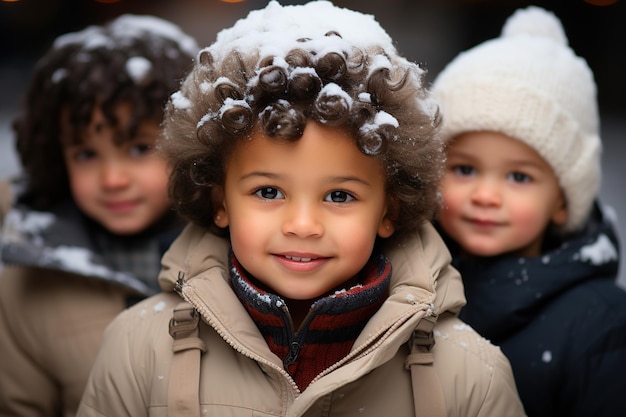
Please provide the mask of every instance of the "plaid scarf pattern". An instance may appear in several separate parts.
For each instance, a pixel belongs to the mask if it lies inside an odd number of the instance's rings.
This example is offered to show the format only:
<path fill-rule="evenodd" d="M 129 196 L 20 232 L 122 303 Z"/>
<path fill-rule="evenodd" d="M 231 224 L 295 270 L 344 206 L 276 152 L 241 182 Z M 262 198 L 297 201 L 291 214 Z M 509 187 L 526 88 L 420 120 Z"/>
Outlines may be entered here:
<path fill-rule="evenodd" d="M 130 236 L 126 235 L 115 235 L 105 230 L 100 226 L 90 221 L 87 223 L 90 227 L 95 252 L 103 258 L 107 265 L 115 270 L 127 273 L 140 280 L 155 293 L 159 292 L 158 276 L 161 268 L 161 257 L 182 229 L 183 225 L 174 215 L 170 214 L 148 229 L 138 234 Z M 140 298 L 151 294 L 142 294 Z"/>
<path fill-rule="evenodd" d="M 391 274 L 391 262 L 381 254 L 374 255 L 359 274 L 358 284 L 348 289 L 341 289 L 312 303 L 310 310 L 299 329 L 294 330 L 286 303 L 277 295 L 261 289 L 262 285 L 247 273 L 231 252 L 230 261 L 230 279 L 235 292 L 264 337 L 271 351 L 283 360 L 285 369 L 292 377 L 302 392 L 317 375 L 346 356 L 350 351 L 355 340 L 373 314 L 377 311 L 388 296 L 388 290 Z"/>

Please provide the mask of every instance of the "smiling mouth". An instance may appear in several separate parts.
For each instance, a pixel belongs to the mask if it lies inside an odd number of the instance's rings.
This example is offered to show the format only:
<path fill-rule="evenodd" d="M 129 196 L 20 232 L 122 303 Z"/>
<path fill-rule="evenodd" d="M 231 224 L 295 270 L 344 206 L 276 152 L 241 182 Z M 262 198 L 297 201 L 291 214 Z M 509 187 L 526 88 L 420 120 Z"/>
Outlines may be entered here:
<path fill-rule="evenodd" d="M 286 255 L 284 254 L 280 255 L 275 255 L 279 264 L 288 271 L 295 273 L 312 273 L 317 271 L 329 262 L 331 258 L 317 256 L 311 253 L 301 253 L 306 256 Z"/>
<path fill-rule="evenodd" d="M 483 219 L 470 219 L 470 222 L 475 225 L 478 226 L 488 227 L 492 227 L 501 225 L 501 223 L 496 221 L 489 220 Z"/>
<path fill-rule="evenodd" d="M 305 257 L 301 257 L 285 255 L 285 258 L 296 262 L 309 262 L 314 259 L 316 259 L 317 258 Z"/>
<path fill-rule="evenodd" d="M 134 201 L 113 202 L 105 203 L 104 206 L 107 210 L 114 212 L 125 212 L 134 209 L 138 204 L 138 202 L 133 200 Z"/>

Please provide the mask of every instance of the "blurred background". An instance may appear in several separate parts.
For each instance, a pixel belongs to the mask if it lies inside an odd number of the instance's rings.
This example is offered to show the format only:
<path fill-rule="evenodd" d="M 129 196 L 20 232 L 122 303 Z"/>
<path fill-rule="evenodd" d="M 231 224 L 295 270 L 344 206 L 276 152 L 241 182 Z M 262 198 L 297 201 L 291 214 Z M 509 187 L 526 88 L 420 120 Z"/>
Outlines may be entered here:
<path fill-rule="evenodd" d="M 423 64 L 428 70 L 427 81 L 431 82 L 436 74 L 459 52 L 498 35 L 505 20 L 515 9 L 533 4 L 553 11 L 561 20 L 572 48 L 587 60 L 595 75 L 598 86 L 604 148 L 602 199 L 612 210 L 618 223 L 621 242 L 626 241 L 626 161 L 621 161 L 626 155 L 626 77 L 626 0 L 549 0 L 543 1 L 495 0 L 335 0 L 336 5 L 374 15 L 396 42 L 398 50 L 411 60 Z M 123 13 L 150 14 L 165 18 L 179 25 L 203 46 L 209 45 L 221 29 L 232 25 L 251 10 L 265 7 L 267 0 L 222 1 L 216 0 L 0 0 L 0 178 L 18 173 L 19 165 L 14 152 L 11 125 L 35 62 L 60 34 L 81 29 L 90 24 L 101 24 Z M 626 268 L 622 261 L 619 282 L 626 288 Z M 301 4 L 306 2 L 281 0 L 280 4 Z"/>

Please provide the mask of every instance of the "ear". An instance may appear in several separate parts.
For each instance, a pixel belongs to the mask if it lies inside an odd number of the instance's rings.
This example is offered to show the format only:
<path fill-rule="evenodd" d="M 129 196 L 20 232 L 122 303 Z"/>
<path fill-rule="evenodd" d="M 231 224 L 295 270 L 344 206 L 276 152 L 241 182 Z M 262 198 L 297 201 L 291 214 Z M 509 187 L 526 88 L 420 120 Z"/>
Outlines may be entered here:
<path fill-rule="evenodd" d="M 216 225 L 221 228 L 225 228 L 229 226 L 229 221 L 224 196 L 224 192 L 223 187 L 219 186 L 215 186 L 211 191 L 211 195 L 213 210 L 213 220 Z"/>
<path fill-rule="evenodd" d="M 395 227 L 393 221 L 387 216 L 385 216 L 379 225 L 378 230 L 378 235 L 382 238 L 387 238 L 391 236 L 394 232 L 395 231 Z"/>
<path fill-rule="evenodd" d="M 558 226 L 562 226 L 567 222 L 568 216 L 567 208 L 565 199 L 562 193 L 561 193 L 556 203 L 551 219 L 552 223 Z"/>
<path fill-rule="evenodd" d="M 395 232 L 395 228 L 394 221 L 397 217 L 398 207 L 398 202 L 395 200 L 388 201 L 385 213 L 379 224 L 377 233 L 379 237 L 384 238 L 388 238 Z"/>

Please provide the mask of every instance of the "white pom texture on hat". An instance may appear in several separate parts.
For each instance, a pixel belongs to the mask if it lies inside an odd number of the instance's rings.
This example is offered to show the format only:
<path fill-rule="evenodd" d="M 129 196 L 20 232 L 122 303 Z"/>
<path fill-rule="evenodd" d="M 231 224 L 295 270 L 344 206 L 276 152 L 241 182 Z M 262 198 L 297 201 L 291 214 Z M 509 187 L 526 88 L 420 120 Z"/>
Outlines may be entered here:
<path fill-rule="evenodd" d="M 522 141 L 537 151 L 553 169 L 559 181 L 567 202 L 568 219 L 563 228 L 564 232 L 576 231 L 583 226 L 599 191 L 601 175 L 600 166 L 601 144 L 599 134 L 599 120 L 595 84 L 592 73 L 584 59 L 577 56 L 569 47 L 562 25 L 554 14 L 538 7 L 532 6 L 516 11 L 505 23 L 500 37 L 482 43 L 460 54 L 448 64 L 435 80 L 432 87 L 433 96 L 439 102 L 443 116 L 442 137 L 447 142 L 462 133 L 472 131 L 495 131 Z"/>

